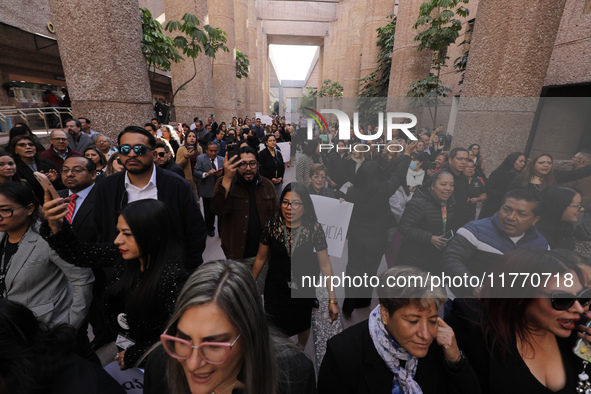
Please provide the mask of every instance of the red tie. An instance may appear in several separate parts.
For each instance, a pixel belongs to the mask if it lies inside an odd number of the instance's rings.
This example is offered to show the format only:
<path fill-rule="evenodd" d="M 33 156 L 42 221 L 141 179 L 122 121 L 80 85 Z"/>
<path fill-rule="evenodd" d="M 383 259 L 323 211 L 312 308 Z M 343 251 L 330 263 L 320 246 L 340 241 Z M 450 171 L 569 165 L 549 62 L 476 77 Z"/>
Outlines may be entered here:
<path fill-rule="evenodd" d="M 66 218 L 70 224 L 72 221 L 73 216 L 76 204 L 75 201 L 78 197 L 78 195 L 77 194 L 73 194 L 71 195 L 70 196 L 70 201 L 68 205 L 68 215 L 67 213 Z"/>
<path fill-rule="evenodd" d="M 214 170 L 217 170 L 215 163 L 215 159 L 211 159 L 212 167 Z"/>

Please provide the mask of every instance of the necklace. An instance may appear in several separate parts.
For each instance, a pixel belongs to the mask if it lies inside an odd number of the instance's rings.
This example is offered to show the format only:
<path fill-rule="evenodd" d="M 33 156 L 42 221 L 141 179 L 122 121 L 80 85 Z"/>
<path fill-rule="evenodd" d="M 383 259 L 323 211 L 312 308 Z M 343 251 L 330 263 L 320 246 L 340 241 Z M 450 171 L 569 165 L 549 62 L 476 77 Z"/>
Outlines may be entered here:
<path fill-rule="evenodd" d="M 230 386 L 226 388 L 218 393 L 217 394 L 221 394 L 225 392 L 229 389 L 233 388 L 238 382 L 238 379 L 236 379 L 236 381 Z M 214 391 L 211 392 L 211 394 L 216 394 L 215 389 Z"/>

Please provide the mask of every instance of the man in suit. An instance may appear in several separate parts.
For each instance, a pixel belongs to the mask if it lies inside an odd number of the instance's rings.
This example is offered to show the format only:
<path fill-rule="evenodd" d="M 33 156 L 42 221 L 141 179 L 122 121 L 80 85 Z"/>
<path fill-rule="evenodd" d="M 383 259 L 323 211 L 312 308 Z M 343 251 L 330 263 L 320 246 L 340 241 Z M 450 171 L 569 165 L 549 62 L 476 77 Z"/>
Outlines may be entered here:
<path fill-rule="evenodd" d="M 68 132 L 69 136 L 69 144 L 70 148 L 78 152 L 83 152 L 88 146 L 92 145 L 92 141 L 89 135 L 82 133 L 82 125 L 80 121 L 76 119 L 71 119 L 66 122 L 66 128 Z"/>
<path fill-rule="evenodd" d="M 64 131 L 60 130 L 55 130 L 50 133 L 50 141 L 51 145 L 50 148 L 40 153 L 40 158 L 53 162 L 58 170 L 62 170 L 61 169 L 65 159 L 73 155 L 77 155 L 82 156 L 82 153 L 73 150 L 68 147 L 69 143 L 68 137 Z"/>
<path fill-rule="evenodd" d="M 201 180 L 201 196 L 203 199 L 204 214 L 209 236 L 212 237 L 215 235 L 215 225 L 214 227 L 215 215 L 211 209 L 211 200 L 217 179 L 222 175 L 224 158 L 218 155 L 218 146 L 215 142 L 211 141 L 207 145 L 206 153 L 199 156 L 195 165 L 194 176 Z M 218 215 L 218 234 L 220 233 L 221 223 L 221 219 Z"/>
<path fill-rule="evenodd" d="M 96 193 L 94 217 L 99 242 L 113 243 L 118 233 L 116 227 L 119 214 L 126 205 L 132 202 L 143 199 L 156 199 L 165 203 L 171 211 L 171 216 L 174 222 L 178 224 L 181 233 L 184 237 L 181 242 L 185 249 L 187 257 L 187 270 L 192 273 L 203 261 L 202 255 L 205 248 L 207 230 L 195 198 L 188 182 L 182 177 L 164 170 L 154 164 L 156 140 L 152 134 L 140 126 L 128 126 L 118 136 L 119 151 L 125 170 L 107 177 L 96 185 Z"/>
<path fill-rule="evenodd" d="M 159 167 L 164 169 L 175 173 L 180 176 L 185 177 L 184 171 L 172 158 L 172 154 L 169 147 L 166 143 L 160 141 L 156 143 L 156 147 L 155 151 L 156 153 L 155 162 Z"/>

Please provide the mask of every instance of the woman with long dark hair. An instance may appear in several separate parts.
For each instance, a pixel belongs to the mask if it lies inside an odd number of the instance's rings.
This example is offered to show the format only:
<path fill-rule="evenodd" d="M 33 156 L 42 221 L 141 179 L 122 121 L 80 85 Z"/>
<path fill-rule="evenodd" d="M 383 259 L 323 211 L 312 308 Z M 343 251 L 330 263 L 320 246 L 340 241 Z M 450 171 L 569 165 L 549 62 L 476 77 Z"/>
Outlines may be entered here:
<path fill-rule="evenodd" d="M 97 177 L 101 176 L 104 177 L 107 165 L 107 158 L 100 149 L 96 146 L 90 146 L 85 149 L 83 153 L 86 158 L 88 158 L 94 162 L 96 166 Z"/>
<path fill-rule="evenodd" d="M 591 165 L 572 170 L 555 170 L 553 164 L 553 157 L 548 153 L 542 153 L 530 158 L 522 172 L 513 182 L 510 186 L 509 190 L 520 188 L 526 188 L 538 193 L 553 185 L 574 181 L 591 175 Z"/>
<path fill-rule="evenodd" d="M 259 166 L 260 174 L 273 182 L 278 196 L 281 195 L 283 184 L 283 180 L 285 169 L 284 161 L 281 152 L 277 147 L 276 137 L 272 134 L 269 134 L 264 137 L 263 142 L 266 148 L 259 153 Z"/>
<path fill-rule="evenodd" d="M 473 157 L 473 162 L 475 166 L 475 173 L 477 177 L 481 177 L 486 183 L 487 179 L 485 173 L 485 166 L 483 158 L 480 152 L 480 144 L 471 144 L 468 149 L 469 151 L 473 153 L 474 159 Z"/>
<path fill-rule="evenodd" d="M 253 275 L 256 279 L 268 259 L 269 269 L 266 277 L 264 295 L 265 309 L 273 323 L 288 336 L 299 334 L 298 343 L 305 348 L 311 324 L 311 314 L 315 298 L 315 287 L 302 288 L 302 275 L 317 276 L 319 266 L 326 278 L 332 277 L 332 268 L 328 254 L 325 234 L 318 222 L 311 198 L 304 186 L 295 182 L 287 185 L 283 191 L 280 200 L 281 209 L 277 216 L 266 223 L 263 230 L 257 256 L 253 265 Z M 338 307 L 334 289 L 329 289 L 329 316 L 333 322 L 338 316 Z"/>
<path fill-rule="evenodd" d="M 578 220 L 579 213 L 584 211 L 581 195 L 574 189 L 570 187 L 562 185 L 554 185 L 545 190 L 541 194 L 542 199 L 540 219 L 536 225 L 537 230 L 546 238 L 551 249 L 555 249 L 559 248 L 574 251 L 575 247 L 575 239 L 574 234 L 575 226 Z"/>
<path fill-rule="evenodd" d="M 199 197 L 193 176 L 193 172 L 197 159 L 197 157 L 203 153 L 202 147 L 197 141 L 197 133 L 193 130 L 189 130 L 185 136 L 185 144 L 178 149 L 176 158 L 176 162 L 183 170 L 185 174 L 185 178 L 189 183 L 196 197 L 197 201 L 199 201 Z"/>
<path fill-rule="evenodd" d="M 0 392 L 18 394 L 38 394 L 49 393 L 72 394 L 82 393 L 97 394 L 121 394 L 126 393 L 121 386 L 99 366 L 77 356 L 73 351 L 75 340 L 74 329 L 66 323 L 51 327 L 39 321 L 29 309 L 19 303 L 0 298 Z"/>
<path fill-rule="evenodd" d="M 85 267 L 109 266 L 114 265 L 115 269 L 114 279 L 103 294 L 103 304 L 111 336 L 118 346 L 120 351 L 115 357 L 122 369 L 135 366 L 146 351 L 156 343 L 173 311 L 175 300 L 187 277 L 182 250 L 179 244 L 175 225 L 171 220 L 170 209 L 161 201 L 149 199 L 136 201 L 128 205 L 122 210 L 117 223 L 119 234 L 112 245 L 102 245 L 87 243 L 73 232 L 68 222 L 63 219 L 67 212 L 68 198 L 64 199 L 60 198 L 46 202 L 43 208 L 49 223 L 43 226 L 42 232 L 46 240 L 63 259 L 75 265 Z"/>
<path fill-rule="evenodd" d="M 11 182 L 16 182 L 20 184 L 21 180 L 17 172 L 16 164 L 10 153 L 4 151 L 0 151 L 0 183 Z"/>
<path fill-rule="evenodd" d="M 30 309 L 40 321 L 50 325 L 66 323 L 76 328 L 81 327 L 88 311 L 92 295 L 92 283 L 94 279 L 91 270 L 76 267 L 60 258 L 38 233 L 39 203 L 30 188 L 20 183 L 8 182 L 0 184 L 0 297 L 22 303 Z"/>
<path fill-rule="evenodd" d="M 57 187 L 59 180 L 57 169 L 52 161 L 45 160 L 40 158 L 33 138 L 27 135 L 19 135 L 12 139 L 11 146 L 11 151 L 17 167 L 17 172 L 20 178 L 25 180 L 33 190 L 39 202 L 44 200 L 44 193 L 43 188 L 34 175 L 36 171 L 44 173 L 53 184 Z"/>
<path fill-rule="evenodd" d="M 513 152 L 507 156 L 499 167 L 492 172 L 485 186 L 487 197 L 483 204 L 481 211 L 479 215 L 479 219 L 486 218 L 491 216 L 501 208 L 503 197 L 516 177 L 520 174 L 526 162 L 526 158 L 524 154 L 520 152 Z"/>
<path fill-rule="evenodd" d="M 471 362 L 478 377 L 482 393 L 501 393 L 511 394 L 524 393 L 569 393 L 586 392 L 582 388 L 585 382 L 579 374 L 584 371 L 583 361 L 572 350 L 577 338 L 574 334 L 574 329 L 588 333 L 589 329 L 577 324 L 591 300 L 591 289 L 582 286 L 584 279 L 580 269 L 573 259 L 569 259 L 550 251 L 539 249 L 519 249 L 507 253 L 499 259 L 492 274 L 494 281 L 487 281 L 480 292 L 480 303 L 455 298 L 450 315 L 445 319 L 455 332 L 458 344 Z M 523 278 L 528 277 L 527 281 L 520 281 L 519 286 L 498 286 L 501 275 Z M 590 340 L 589 336 L 579 332 L 577 336 Z M 537 284 L 536 277 L 545 277 Z"/>

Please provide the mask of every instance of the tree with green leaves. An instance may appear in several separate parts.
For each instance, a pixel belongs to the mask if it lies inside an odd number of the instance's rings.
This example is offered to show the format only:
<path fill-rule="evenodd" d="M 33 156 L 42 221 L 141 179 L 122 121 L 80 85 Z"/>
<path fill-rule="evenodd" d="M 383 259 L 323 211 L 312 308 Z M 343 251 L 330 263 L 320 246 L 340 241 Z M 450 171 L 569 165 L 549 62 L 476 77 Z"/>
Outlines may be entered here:
<path fill-rule="evenodd" d="M 184 60 L 183 56 L 192 60 L 194 72 L 192 76 L 174 90 L 170 105 L 171 111 L 174 105 L 174 100 L 179 91 L 183 90 L 185 86 L 193 80 L 197 74 L 196 58 L 202 52 L 213 60 L 219 50 L 230 52 L 225 44 L 227 40 L 227 35 L 223 30 L 206 25 L 200 27 L 200 21 L 195 15 L 187 13 L 178 21 L 168 21 L 164 30 L 173 35 L 179 33 L 173 37 L 165 35 L 161 24 L 153 18 L 151 12 L 146 8 L 140 8 L 142 20 L 143 38 L 141 43 L 143 52 L 146 58 L 148 69 L 153 68 L 154 72 L 156 68 L 166 71 L 170 70 L 172 62 L 177 63 Z M 167 123 L 170 115 L 167 115 Z"/>
<path fill-rule="evenodd" d="M 394 44 L 396 24 L 396 15 L 390 14 L 387 18 L 391 22 L 377 29 L 377 38 L 376 45 L 378 49 L 376 70 L 367 76 L 359 80 L 358 98 L 357 103 L 359 115 L 362 123 L 368 123 L 370 119 L 375 120 L 380 112 L 384 113 L 386 109 L 386 98 L 388 94 L 392 60 L 391 60 Z"/>
<path fill-rule="evenodd" d="M 238 79 L 247 78 L 249 75 L 249 68 L 250 64 L 248 55 L 244 53 L 237 49 L 236 50 L 236 76 Z"/>
<path fill-rule="evenodd" d="M 418 51 L 427 50 L 432 51 L 433 55 L 430 75 L 410 85 L 410 89 L 406 96 L 416 98 L 413 104 L 417 107 L 428 106 L 435 129 L 438 106 L 442 103 L 438 97 L 448 97 L 451 89 L 443 85 L 440 76 L 442 68 L 446 66 L 448 49 L 450 45 L 455 43 L 462 28 L 462 22 L 454 16 L 467 17 L 470 11 L 462 4 L 468 4 L 468 0 L 429 0 L 421 5 L 418 19 L 412 29 L 418 29 L 423 26 L 428 27 L 417 34 L 414 40 L 419 42 Z M 434 112 L 430 111 L 434 106 Z"/>
<path fill-rule="evenodd" d="M 328 98 L 338 100 L 342 99 L 343 95 L 343 87 L 339 82 L 330 80 L 331 79 L 325 79 L 322 84 L 320 88 L 316 90 L 310 87 L 308 87 L 307 95 L 302 95 L 300 102 L 300 110 L 305 107 L 312 108 L 316 108 L 317 102 L 317 97 L 324 98 Z"/>

